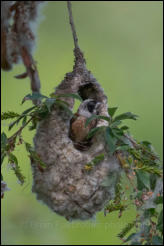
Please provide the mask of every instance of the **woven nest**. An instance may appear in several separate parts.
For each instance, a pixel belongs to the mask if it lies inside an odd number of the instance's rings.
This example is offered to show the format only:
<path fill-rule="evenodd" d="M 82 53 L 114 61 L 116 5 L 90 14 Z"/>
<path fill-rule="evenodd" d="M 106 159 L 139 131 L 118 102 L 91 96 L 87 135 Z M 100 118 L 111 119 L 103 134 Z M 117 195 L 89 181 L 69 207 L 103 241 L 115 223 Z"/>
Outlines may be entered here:
<path fill-rule="evenodd" d="M 39 155 L 42 161 L 46 163 L 46 167 L 43 171 L 38 167 L 36 163 L 32 162 L 33 174 L 34 181 L 32 190 L 36 193 L 38 200 L 41 200 L 51 208 L 55 212 L 63 216 L 68 220 L 77 219 L 85 220 L 93 217 L 98 211 L 102 210 L 109 201 L 114 198 L 116 185 L 120 174 L 120 168 L 118 160 L 115 156 L 109 157 L 104 138 L 101 133 L 97 133 L 92 139 L 92 144 L 87 150 L 81 151 L 75 148 L 73 142 L 69 136 L 69 132 L 71 116 L 62 108 L 54 106 L 52 111 L 48 118 L 41 121 L 38 127 L 36 135 L 34 139 L 35 150 Z M 107 98 L 105 95 L 103 90 L 91 73 L 87 70 L 81 49 L 75 49 L 75 64 L 72 73 L 67 73 L 64 79 L 55 90 L 55 94 L 74 93 L 79 93 L 83 100 L 90 99 L 94 99 L 100 101 L 101 103 L 100 115 L 108 116 L 107 107 Z M 91 162 L 94 158 L 100 154 L 104 154 L 104 160 L 93 167 L 91 171 L 86 171 L 84 168 L 87 163 Z M 69 107 L 72 111 L 74 104 L 74 98 L 63 98 L 61 98 L 69 104 Z M 104 180 L 108 179 L 110 182 L 110 176 L 115 177 L 108 185 L 104 185 Z M 98 120 L 97 126 L 105 126 L 106 122 L 102 120 Z"/>

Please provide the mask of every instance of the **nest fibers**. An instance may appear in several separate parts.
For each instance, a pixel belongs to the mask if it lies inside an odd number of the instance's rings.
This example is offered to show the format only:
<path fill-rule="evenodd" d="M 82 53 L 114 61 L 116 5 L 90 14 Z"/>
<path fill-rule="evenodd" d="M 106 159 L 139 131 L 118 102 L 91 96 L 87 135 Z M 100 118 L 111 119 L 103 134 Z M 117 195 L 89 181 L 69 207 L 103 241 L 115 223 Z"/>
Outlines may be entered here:
<path fill-rule="evenodd" d="M 120 168 L 118 160 L 115 156 L 109 157 L 104 138 L 100 133 L 95 135 L 92 140 L 92 144 L 86 151 L 81 151 L 76 149 L 73 142 L 69 137 L 69 132 L 71 116 L 66 111 L 60 108 L 55 105 L 49 117 L 41 121 L 38 127 L 36 135 L 34 139 L 35 150 L 39 155 L 42 161 L 46 163 L 46 167 L 44 170 L 40 170 L 36 163 L 32 162 L 33 174 L 34 181 L 32 190 L 36 193 L 38 200 L 41 200 L 51 208 L 55 212 L 65 217 L 67 220 L 78 219 L 84 220 L 92 218 L 98 211 L 102 210 L 107 203 L 115 197 L 115 187 L 118 181 L 120 174 Z M 101 103 L 100 115 L 109 116 L 107 112 L 107 98 L 104 94 L 104 92 L 91 73 L 87 70 L 83 56 L 83 55 L 79 48 L 76 48 L 74 52 L 75 54 L 75 64 L 72 72 L 66 74 L 65 78 L 56 89 L 55 94 L 75 93 L 79 93 L 83 100 L 92 99 L 100 101 Z M 104 160 L 101 161 L 96 165 L 90 171 L 86 171 L 84 168 L 87 163 L 91 162 L 94 158 L 100 154 L 104 154 Z M 71 111 L 74 105 L 74 99 L 63 97 L 62 100 L 65 100 L 69 105 Z M 105 126 L 106 122 L 102 120 L 99 120 L 97 126 Z"/>

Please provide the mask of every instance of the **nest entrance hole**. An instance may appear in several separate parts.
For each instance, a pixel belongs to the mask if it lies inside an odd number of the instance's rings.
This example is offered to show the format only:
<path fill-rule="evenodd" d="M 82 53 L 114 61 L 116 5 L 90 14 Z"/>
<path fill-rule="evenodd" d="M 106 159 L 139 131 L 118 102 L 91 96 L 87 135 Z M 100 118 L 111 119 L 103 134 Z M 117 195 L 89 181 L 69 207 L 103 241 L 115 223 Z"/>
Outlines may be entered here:
<path fill-rule="evenodd" d="M 80 87 L 78 91 L 79 94 L 83 100 L 92 99 L 96 100 L 97 102 L 99 97 L 99 93 L 98 91 L 95 87 L 93 83 L 90 82 L 86 84 L 81 86 Z"/>
<path fill-rule="evenodd" d="M 84 101 L 88 99 L 92 99 L 97 102 L 102 102 L 102 93 L 100 89 L 92 82 L 88 81 L 86 81 L 85 84 L 80 86 L 77 92 L 79 92 L 78 93 L 82 99 Z M 71 123 L 73 122 L 74 116 L 73 116 L 70 121 L 69 138 L 73 141 L 74 145 L 75 148 L 81 151 L 87 151 L 91 146 L 93 142 L 92 143 L 92 138 L 90 139 L 84 139 L 84 141 L 82 142 L 76 142 L 74 138 L 71 134 Z M 79 104 L 77 105 L 76 103 L 75 108 L 76 113 L 77 111 L 77 106 L 81 106 Z"/>

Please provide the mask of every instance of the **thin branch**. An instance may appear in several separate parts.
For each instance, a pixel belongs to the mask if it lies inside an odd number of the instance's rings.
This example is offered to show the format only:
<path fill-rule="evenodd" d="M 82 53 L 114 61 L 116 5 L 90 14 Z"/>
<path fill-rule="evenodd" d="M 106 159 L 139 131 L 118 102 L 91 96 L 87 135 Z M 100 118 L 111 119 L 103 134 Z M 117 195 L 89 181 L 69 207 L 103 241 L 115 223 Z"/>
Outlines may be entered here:
<path fill-rule="evenodd" d="M 27 49 L 26 47 L 21 47 L 21 55 L 24 65 L 26 68 L 26 72 L 29 77 L 31 81 L 31 88 L 32 92 L 40 92 L 40 81 L 36 65 L 31 54 L 30 53 Z M 35 102 L 34 104 L 36 104 Z"/>
<path fill-rule="evenodd" d="M 125 137 L 131 142 L 135 149 L 138 149 L 139 147 L 139 146 L 133 138 L 127 134 L 125 134 Z"/>
<path fill-rule="evenodd" d="M 72 13 L 72 9 L 71 2 L 69 1 L 67 1 L 68 12 L 69 14 L 69 19 L 71 27 L 73 37 L 74 41 L 75 49 L 79 48 L 78 41 L 78 40 L 75 27 Z"/>
<path fill-rule="evenodd" d="M 13 140 L 12 139 L 16 137 L 21 134 L 22 130 L 32 121 L 33 117 L 32 117 L 21 127 L 9 138 L 8 139 L 9 142 Z"/>
<path fill-rule="evenodd" d="M 24 65 L 26 69 L 26 71 L 22 74 L 16 76 L 14 77 L 18 79 L 22 79 L 28 77 L 29 77 L 31 82 L 31 88 L 32 92 L 40 92 L 40 86 L 41 88 L 39 76 L 35 62 L 32 55 L 32 47 L 34 43 L 35 38 L 35 34 L 31 28 L 30 22 L 35 20 L 37 16 L 38 2 L 36 1 L 17 1 L 10 7 L 10 11 L 13 12 L 13 23 L 11 27 L 10 35 L 12 38 L 11 42 L 12 46 L 10 48 L 14 49 L 10 51 L 11 59 L 13 63 L 17 63 L 18 62 L 18 58 L 21 58 Z M 41 102 L 38 100 L 33 100 L 33 105 L 37 105 Z"/>

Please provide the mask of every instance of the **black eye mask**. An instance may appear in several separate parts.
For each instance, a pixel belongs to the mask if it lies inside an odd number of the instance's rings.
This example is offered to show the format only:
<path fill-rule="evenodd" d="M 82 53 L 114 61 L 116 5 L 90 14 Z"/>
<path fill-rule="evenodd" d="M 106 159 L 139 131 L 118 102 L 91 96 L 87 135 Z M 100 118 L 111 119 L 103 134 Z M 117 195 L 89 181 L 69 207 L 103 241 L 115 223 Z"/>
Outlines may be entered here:
<path fill-rule="evenodd" d="M 87 108 L 90 113 L 93 113 L 94 110 L 97 102 L 96 101 L 92 101 L 87 104 Z"/>

